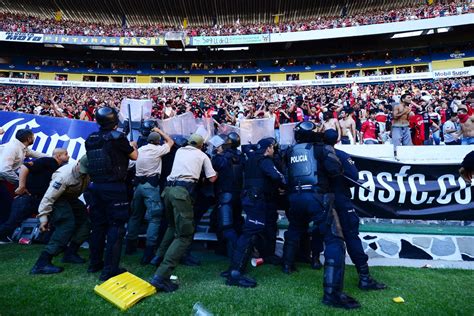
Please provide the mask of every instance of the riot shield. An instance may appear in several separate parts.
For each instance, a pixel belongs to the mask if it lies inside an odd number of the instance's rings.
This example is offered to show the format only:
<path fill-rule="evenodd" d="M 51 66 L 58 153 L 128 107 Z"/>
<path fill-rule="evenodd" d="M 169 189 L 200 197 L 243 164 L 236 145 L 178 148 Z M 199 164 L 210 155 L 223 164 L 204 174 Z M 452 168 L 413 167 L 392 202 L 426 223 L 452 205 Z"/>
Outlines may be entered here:
<path fill-rule="evenodd" d="M 295 126 L 299 123 L 288 123 L 286 124 L 281 124 L 279 130 L 280 134 L 279 139 L 279 144 L 282 145 L 287 145 L 289 146 L 295 144 L 294 131 Z"/>
<path fill-rule="evenodd" d="M 232 125 L 226 124 L 220 124 L 218 127 L 218 134 L 223 134 L 227 135 L 232 132 L 234 132 L 238 134 L 240 137 L 240 128 Z"/>
<path fill-rule="evenodd" d="M 240 121 L 240 131 L 241 143 L 242 145 L 249 144 L 255 144 L 263 138 L 270 137 L 275 137 L 274 122 L 274 118 L 265 118 L 263 119 L 251 119 L 249 120 L 245 119 Z"/>

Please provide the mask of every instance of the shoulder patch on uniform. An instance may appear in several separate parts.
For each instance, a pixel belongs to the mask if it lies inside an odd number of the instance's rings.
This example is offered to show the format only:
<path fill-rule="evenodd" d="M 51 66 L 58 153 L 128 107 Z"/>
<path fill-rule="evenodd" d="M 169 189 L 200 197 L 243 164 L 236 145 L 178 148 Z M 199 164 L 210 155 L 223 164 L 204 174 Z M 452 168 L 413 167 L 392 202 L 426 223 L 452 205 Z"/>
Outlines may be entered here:
<path fill-rule="evenodd" d="M 124 137 L 125 136 L 124 133 L 114 130 L 113 131 L 112 130 L 110 134 L 112 138 L 113 139 L 119 139 Z"/>
<path fill-rule="evenodd" d="M 57 190 L 59 190 L 59 189 L 62 185 L 63 184 L 57 181 L 56 180 L 53 184 L 53 188 Z"/>
<path fill-rule="evenodd" d="M 356 164 L 355 163 L 350 156 L 348 159 L 347 157 L 347 162 L 351 164 L 352 165 Z"/>

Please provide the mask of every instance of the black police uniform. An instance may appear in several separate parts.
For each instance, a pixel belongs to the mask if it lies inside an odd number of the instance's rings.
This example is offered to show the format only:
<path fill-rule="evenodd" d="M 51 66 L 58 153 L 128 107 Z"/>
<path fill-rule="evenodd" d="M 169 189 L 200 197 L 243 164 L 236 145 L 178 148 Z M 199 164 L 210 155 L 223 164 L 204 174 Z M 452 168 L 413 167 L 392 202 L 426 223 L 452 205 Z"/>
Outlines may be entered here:
<path fill-rule="evenodd" d="M 348 253 L 358 272 L 359 276 L 359 288 L 366 290 L 379 290 L 387 287 L 383 284 L 378 282 L 372 278 L 369 272 L 368 261 L 368 257 L 365 253 L 359 235 L 359 218 L 354 208 L 351 198 L 352 195 L 350 190 L 355 184 L 346 178 L 348 178 L 356 182 L 358 179 L 358 171 L 350 155 L 343 151 L 336 149 L 336 154 L 343 166 L 343 175 L 333 178 L 332 180 L 335 190 L 335 206 L 340 222 Z M 322 250 L 322 240 L 317 236 L 313 236 L 313 241 L 314 247 L 313 252 L 319 254 Z"/>
<path fill-rule="evenodd" d="M 263 152 L 273 143 L 270 142 L 262 143 L 260 150 L 254 153 L 250 153 L 248 159 L 244 164 L 244 187 L 242 201 L 242 206 L 246 216 L 241 235 L 237 241 L 232 259 L 226 284 L 247 287 L 255 287 L 256 283 L 254 280 L 243 276 L 247 263 L 250 258 L 253 245 L 259 237 L 266 238 L 267 233 L 266 226 L 268 222 L 274 219 L 275 208 L 272 204 L 278 187 L 285 187 L 286 181 L 282 173 L 276 168 L 272 158 L 268 156 L 264 156 Z"/>
<path fill-rule="evenodd" d="M 215 171 L 219 173 L 219 177 L 215 185 L 218 201 L 217 209 L 218 215 L 218 229 L 226 243 L 228 257 L 231 257 L 238 238 L 238 233 L 241 223 L 241 201 L 240 194 L 242 189 L 243 171 L 243 157 L 241 152 L 234 148 L 227 148 L 221 153 L 215 155 L 212 159 L 212 164 Z"/>
<path fill-rule="evenodd" d="M 122 243 L 125 232 L 124 226 L 129 217 L 129 202 L 127 196 L 127 188 L 125 183 L 129 160 L 129 155 L 134 151 L 123 133 L 113 130 L 110 122 L 105 130 L 102 125 L 100 130 L 89 135 L 85 143 L 89 166 L 88 170 L 92 183 L 90 187 L 90 217 L 91 221 L 90 254 L 90 263 L 89 272 L 99 271 L 103 265 L 103 269 L 100 279 L 105 280 L 124 271 L 119 268 Z M 97 119 L 99 123 L 100 111 L 107 108 L 98 110 Z M 103 261 L 105 247 L 105 260 Z"/>
<path fill-rule="evenodd" d="M 322 136 L 318 139 L 312 131 L 316 126 L 309 122 L 302 122 L 295 129 L 295 137 L 298 143 L 289 149 L 287 157 L 288 175 L 288 186 L 290 207 L 289 214 L 289 226 L 284 243 L 283 271 L 288 273 L 294 270 L 294 260 L 301 237 L 308 229 L 309 222 L 313 222 L 313 229 L 318 229 L 324 236 L 325 251 L 324 288 L 323 303 L 337 307 L 352 308 L 361 307 L 356 301 L 342 293 L 345 263 L 345 246 L 337 215 L 333 208 L 334 190 L 330 186 L 330 178 L 342 174 L 342 165 L 336 155 L 333 147 L 322 143 Z"/>
<path fill-rule="evenodd" d="M 264 262 L 276 265 L 281 265 L 281 258 L 275 255 L 276 243 L 278 228 L 277 224 L 278 220 L 278 214 L 277 210 L 286 210 L 288 207 L 288 197 L 285 192 L 276 192 L 275 196 L 269 202 L 268 206 L 272 211 L 269 212 L 269 218 L 267 218 L 266 229 L 266 234 L 261 245 L 256 245 L 257 249 L 263 258 Z M 286 169 L 285 166 L 284 154 L 279 147 L 275 138 L 269 137 L 268 140 L 275 144 L 274 148 L 273 161 L 276 167 L 276 169 L 282 171 Z"/>
<path fill-rule="evenodd" d="M 346 244 L 347 251 L 359 274 L 359 288 L 366 290 L 378 290 L 385 289 L 386 285 L 378 282 L 372 278 L 369 272 L 368 261 L 368 257 L 365 253 L 359 235 L 359 218 L 354 208 L 351 198 L 351 189 L 358 180 L 358 171 L 350 155 L 341 150 L 336 149 L 336 154 L 340 160 L 343 166 L 343 176 L 339 176 L 332 179 L 335 190 L 335 208 L 340 220 L 342 230 Z M 313 253 L 318 255 L 323 249 L 322 240 L 317 232 L 313 237 Z M 333 146 L 337 140 L 337 133 L 332 130 L 325 131 L 325 142 Z"/>

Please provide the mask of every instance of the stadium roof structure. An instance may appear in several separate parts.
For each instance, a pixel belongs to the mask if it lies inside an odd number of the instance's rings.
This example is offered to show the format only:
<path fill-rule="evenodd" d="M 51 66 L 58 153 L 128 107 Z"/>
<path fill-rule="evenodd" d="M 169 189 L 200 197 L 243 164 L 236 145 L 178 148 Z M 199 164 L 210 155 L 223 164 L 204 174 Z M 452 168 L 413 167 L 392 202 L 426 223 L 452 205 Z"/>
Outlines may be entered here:
<path fill-rule="evenodd" d="M 328 16 L 340 16 L 344 9 L 349 15 L 377 10 L 389 10 L 409 6 L 415 6 L 425 3 L 419 0 L 99 0 L 0 0 L 1 7 L 0 11 L 25 14 L 43 18 L 54 18 L 56 11 L 60 10 L 62 14 L 62 19 L 89 22 L 100 22 L 121 25 L 126 17 L 127 25 L 147 25 L 157 23 L 176 26 L 181 25 L 186 17 L 189 26 L 200 25 L 212 25 L 216 22 L 221 25 L 235 24 L 238 19 L 240 23 L 272 23 L 276 14 L 281 22 L 286 22 Z"/>

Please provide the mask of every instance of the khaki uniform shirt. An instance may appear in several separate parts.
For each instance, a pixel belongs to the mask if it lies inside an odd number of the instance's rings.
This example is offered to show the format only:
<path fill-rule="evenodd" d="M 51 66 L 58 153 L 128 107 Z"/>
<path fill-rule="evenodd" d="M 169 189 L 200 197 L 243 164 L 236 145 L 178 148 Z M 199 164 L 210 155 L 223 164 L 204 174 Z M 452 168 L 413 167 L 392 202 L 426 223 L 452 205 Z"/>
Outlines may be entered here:
<path fill-rule="evenodd" d="M 157 174 L 161 174 L 162 166 L 162 162 L 161 157 L 165 155 L 170 152 L 170 147 L 166 143 L 162 145 L 148 144 L 139 148 L 138 151 L 138 157 L 136 161 L 136 176 L 143 176 L 147 177 L 156 175 Z"/>
<path fill-rule="evenodd" d="M 69 198 L 78 198 L 86 189 L 90 182 L 89 176 L 80 173 L 76 167 L 78 163 L 70 163 L 58 169 L 53 175 L 49 186 L 45 194 L 40 203 L 38 210 L 38 217 L 42 223 L 47 221 L 47 217 L 52 211 L 53 205 L 60 197 Z"/>
<path fill-rule="evenodd" d="M 199 149 L 192 146 L 187 146 L 177 150 L 170 175 L 167 178 L 168 181 L 186 181 L 197 182 L 200 177 L 202 168 L 204 168 L 204 172 L 207 179 L 216 175 L 216 173 L 208 156 Z"/>

